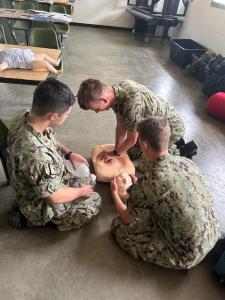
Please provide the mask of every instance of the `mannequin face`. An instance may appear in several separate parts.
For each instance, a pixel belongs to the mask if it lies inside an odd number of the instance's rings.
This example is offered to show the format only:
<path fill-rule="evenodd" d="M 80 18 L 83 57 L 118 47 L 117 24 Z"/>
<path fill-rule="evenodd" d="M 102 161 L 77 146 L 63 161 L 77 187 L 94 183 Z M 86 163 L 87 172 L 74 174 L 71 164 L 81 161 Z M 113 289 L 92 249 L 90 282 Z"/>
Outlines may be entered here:
<path fill-rule="evenodd" d="M 58 113 L 49 113 L 50 126 L 53 127 L 58 127 L 62 125 L 67 117 L 69 116 L 72 110 L 72 106 L 65 112 L 60 114 Z"/>

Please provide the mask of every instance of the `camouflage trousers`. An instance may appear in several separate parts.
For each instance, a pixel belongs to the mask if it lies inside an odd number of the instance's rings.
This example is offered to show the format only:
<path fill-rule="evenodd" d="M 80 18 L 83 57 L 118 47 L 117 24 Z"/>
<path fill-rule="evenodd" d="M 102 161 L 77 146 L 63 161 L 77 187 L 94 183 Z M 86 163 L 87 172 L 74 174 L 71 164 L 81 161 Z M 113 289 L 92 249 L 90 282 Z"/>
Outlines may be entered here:
<path fill-rule="evenodd" d="M 84 199 L 77 199 L 73 201 L 61 204 L 49 204 L 45 199 L 42 209 L 27 209 L 23 208 L 22 212 L 25 217 L 33 224 L 38 226 L 45 225 L 49 221 L 57 225 L 60 231 L 66 231 L 75 228 L 79 228 L 90 221 L 94 217 L 99 213 L 101 206 L 101 198 L 99 194 L 95 192 L 93 192 L 90 198 Z M 77 177 L 72 177 L 65 179 L 65 185 L 72 187 L 79 187 L 80 183 L 89 184 L 87 181 L 83 181 Z"/>
<path fill-rule="evenodd" d="M 112 232 L 117 242 L 122 249 L 127 252 L 136 259 L 142 259 L 142 260 L 150 263 L 154 263 L 163 267 L 169 268 L 180 269 L 187 269 L 181 266 L 177 260 L 174 255 L 169 252 L 168 248 L 160 235 L 158 235 L 153 223 L 151 224 L 144 224 L 139 221 L 134 220 L 131 224 L 127 225 L 123 223 L 119 217 L 115 217 L 113 221 L 111 227 Z"/>
<path fill-rule="evenodd" d="M 75 228 L 77 229 L 81 227 L 85 224 L 91 221 L 91 219 L 98 214 L 101 207 L 101 198 L 99 194 L 95 192 L 93 192 L 90 198 L 86 199 L 76 200 L 75 201 L 63 204 L 55 204 L 51 206 L 55 214 L 55 216 L 50 221 L 57 225 L 60 231 L 66 231 Z"/>
<path fill-rule="evenodd" d="M 90 221 L 94 217 L 99 213 L 101 206 L 101 198 L 99 194 L 95 192 L 93 192 L 90 198 L 86 199 L 77 199 L 73 201 L 62 204 L 51 204 L 51 207 L 54 212 L 54 217 L 50 220 L 57 225 L 60 231 L 66 231 L 75 228 L 79 228 Z M 72 187 L 79 187 L 81 183 L 86 184 L 91 184 L 91 178 L 88 182 L 87 179 L 83 179 L 76 177 L 70 177 L 67 179 L 65 179 L 65 185 Z"/>

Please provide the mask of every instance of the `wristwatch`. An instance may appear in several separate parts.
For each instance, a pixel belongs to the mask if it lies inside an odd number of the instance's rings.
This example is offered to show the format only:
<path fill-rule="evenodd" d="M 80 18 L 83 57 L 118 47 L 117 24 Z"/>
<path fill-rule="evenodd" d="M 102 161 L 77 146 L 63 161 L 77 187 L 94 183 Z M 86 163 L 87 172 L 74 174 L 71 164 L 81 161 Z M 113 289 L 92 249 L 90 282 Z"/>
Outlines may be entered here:
<path fill-rule="evenodd" d="M 120 156 L 120 154 L 118 154 L 116 148 L 113 152 L 113 155 L 118 156 Z"/>
<path fill-rule="evenodd" d="M 67 160 L 69 160 L 72 153 L 72 151 L 68 151 L 65 155 L 64 158 Z"/>

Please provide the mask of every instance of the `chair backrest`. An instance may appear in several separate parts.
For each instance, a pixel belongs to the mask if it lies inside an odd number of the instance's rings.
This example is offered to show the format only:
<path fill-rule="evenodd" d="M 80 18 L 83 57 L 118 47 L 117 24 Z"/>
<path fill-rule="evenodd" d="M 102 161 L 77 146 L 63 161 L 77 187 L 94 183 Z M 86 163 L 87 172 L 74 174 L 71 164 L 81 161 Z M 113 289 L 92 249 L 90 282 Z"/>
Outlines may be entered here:
<path fill-rule="evenodd" d="M 11 121 L 10 119 L 6 119 L 4 120 L 0 119 L 0 148 L 3 149 L 7 148 L 7 137 L 9 129 L 11 125 Z"/>
<path fill-rule="evenodd" d="M 65 6 L 58 4 L 54 4 L 50 6 L 50 12 L 55 12 L 59 13 L 66 14 L 66 10 Z"/>
<path fill-rule="evenodd" d="M 6 8 L 13 8 L 12 0 L 4 0 L 5 2 Z"/>
<path fill-rule="evenodd" d="M 6 8 L 6 4 L 4 0 L 0 0 L 0 8 Z"/>
<path fill-rule="evenodd" d="M 55 26 L 53 22 L 46 22 L 32 21 L 32 26 L 30 27 L 35 28 L 33 27 L 38 28 L 50 28 L 54 30 L 55 30 Z"/>
<path fill-rule="evenodd" d="M 35 5 L 36 9 L 49 12 L 49 10 L 50 4 L 46 3 L 42 3 L 40 2 L 36 4 Z"/>
<path fill-rule="evenodd" d="M 18 9 L 22 10 L 31 9 L 35 9 L 35 6 L 33 2 L 23 1 L 19 2 L 16 2 L 15 7 Z"/>
<path fill-rule="evenodd" d="M 65 5 L 66 11 L 66 12 L 68 15 L 72 15 L 74 11 L 74 6 L 72 5 Z"/>
<path fill-rule="evenodd" d="M 9 44 L 18 45 L 18 42 L 17 41 L 14 33 L 9 22 L 5 19 L 4 18 L 0 18 L 0 24 L 3 26 L 6 40 L 6 43 Z"/>
<path fill-rule="evenodd" d="M 4 29 L 4 28 L 0 23 L 0 43 L 2 44 L 6 44 L 6 39 Z"/>
<path fill-rule="evenodd" d="M 35 47 L 39 47 L 56 49 L 60 49 L 58 41 L 56 32 L 53 29 L 49 28 L 31 28 L 29 34 L 29 45 Z"/>

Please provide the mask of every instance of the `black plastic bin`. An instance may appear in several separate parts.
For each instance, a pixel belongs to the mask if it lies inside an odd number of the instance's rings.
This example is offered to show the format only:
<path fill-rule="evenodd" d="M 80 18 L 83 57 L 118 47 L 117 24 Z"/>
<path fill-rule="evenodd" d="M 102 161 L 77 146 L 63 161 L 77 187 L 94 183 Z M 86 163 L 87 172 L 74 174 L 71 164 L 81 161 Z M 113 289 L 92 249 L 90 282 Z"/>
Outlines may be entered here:
<path fill-rule="evenodd" d="M 191 39 L 172 39 L 171 41 L 170 54 L 171 59 L 178 64 L 181 68 L 185 68 L 186 66 L 192 62 L 192 54 L 201 55 L 206 51 L 207 51 L 207 49 Z"/>

